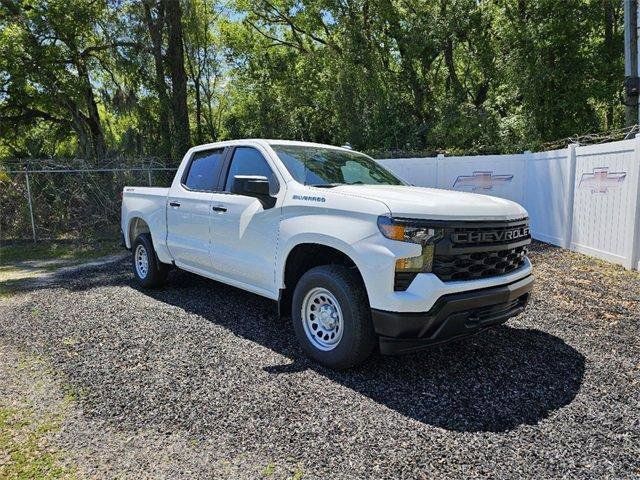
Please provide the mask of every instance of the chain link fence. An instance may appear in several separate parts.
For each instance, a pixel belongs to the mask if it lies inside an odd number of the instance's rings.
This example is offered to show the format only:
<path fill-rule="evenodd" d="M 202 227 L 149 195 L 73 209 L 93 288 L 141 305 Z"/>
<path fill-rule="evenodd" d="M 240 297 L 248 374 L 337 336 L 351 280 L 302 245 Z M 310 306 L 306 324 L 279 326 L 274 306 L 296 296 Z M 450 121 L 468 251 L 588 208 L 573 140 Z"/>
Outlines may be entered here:
<path fill-rule="evenodd" d="M 162 187 L 170 186 L 177 167 L 168 166 L 157 160 L 132 163 L 115 162 L 97 167 L 80 160 L 34 161 L 7 161 L 0 169 L 0 244 L 27 240 L 38 241 L 44 240 L 91 239 L 118 239 L 119 232 L 121 193 L 125 185 L 140 185 Z"/>

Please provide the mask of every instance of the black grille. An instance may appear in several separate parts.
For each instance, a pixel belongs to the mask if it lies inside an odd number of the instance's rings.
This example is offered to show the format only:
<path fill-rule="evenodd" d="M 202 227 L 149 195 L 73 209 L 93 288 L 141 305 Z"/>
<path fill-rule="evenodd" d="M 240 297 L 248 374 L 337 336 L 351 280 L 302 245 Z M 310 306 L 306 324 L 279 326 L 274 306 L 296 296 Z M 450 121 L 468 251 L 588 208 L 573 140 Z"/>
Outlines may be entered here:
<path fill-rule="evenodd" d="M 507 274 L 523 266 L 527 255 L 527 246 L 531 241 L 528 218 L 522 218 L 517 220 L 501 221 L 435 221 L 423 220 L 423 224 L 442 231 L 442 238 L 435 243 L 433 263 L 430 271 L 443 281 L 472 280 Z M 419 272 L 396 272 L 394 282 L 394 291 L 405 291 Z"/>
<path fill-rule="evenodd" d="M 453 223 L 444 225 L 445 234 L 443 240 L 437 243 L 432 271 L 443 281 L 470 280 L 484 278 L 506 274 L 524 266 L 527 250 L 527 246 L 531 240 L 527 218 L 512 221 L 494 222 L 467 222 Z"/>
<path fill-rule="evenodd" d="M 496 251 L 484 251 L 469 253 L 460 253 L 453 255 L 435 255 L 432 271 L 443 281 L 460 280 L 467 280 L 483 278 L 505 274 L 515 270 L 524 265 L 527 252 L 527 246 L 519 246 L 519 247 Z"/>

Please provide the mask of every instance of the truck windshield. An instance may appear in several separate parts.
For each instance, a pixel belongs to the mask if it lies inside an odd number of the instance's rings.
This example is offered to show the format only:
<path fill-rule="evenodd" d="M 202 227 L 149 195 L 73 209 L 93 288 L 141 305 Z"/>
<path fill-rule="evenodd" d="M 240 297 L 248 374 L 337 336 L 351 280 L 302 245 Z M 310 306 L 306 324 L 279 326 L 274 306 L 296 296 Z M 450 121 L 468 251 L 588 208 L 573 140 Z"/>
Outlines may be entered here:
<path fill-rule="evenodd" d="M 329 187 L 347 184 L 352 185 L 356 184 L 377 185 L 403 185 L 403 182 L 370 158 L 360 153 L 322 147 L 293 145 L 281 145 L 273 144 L 272 147 L 295 180 L 306 185 L 310 185 L 322 187 Z"/>

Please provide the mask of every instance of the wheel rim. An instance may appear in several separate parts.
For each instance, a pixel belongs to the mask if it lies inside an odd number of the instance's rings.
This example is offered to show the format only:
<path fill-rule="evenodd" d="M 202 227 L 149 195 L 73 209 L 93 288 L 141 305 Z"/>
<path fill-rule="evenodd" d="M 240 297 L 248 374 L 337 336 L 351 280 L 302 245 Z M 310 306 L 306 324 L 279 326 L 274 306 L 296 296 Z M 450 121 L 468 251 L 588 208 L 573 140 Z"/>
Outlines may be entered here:
<path fill-rule="evenodd" d="M 137 273 L 140 278 L 146 278 L 149 269 L 148 256 L 146 248 L 141 244 L 136 247 L 134 258 L 135 268 Z"/>
<path fill-rule="evenodd" d="M 333 294 L 325 288 L 317 287 L 310 290 L 303 299 L 301 313 L 304 330 L 308 340 L 319 350 L 328 351 L 337 347 L 343 335 L 344 327 L 343 315 L 339 303 Z"/>

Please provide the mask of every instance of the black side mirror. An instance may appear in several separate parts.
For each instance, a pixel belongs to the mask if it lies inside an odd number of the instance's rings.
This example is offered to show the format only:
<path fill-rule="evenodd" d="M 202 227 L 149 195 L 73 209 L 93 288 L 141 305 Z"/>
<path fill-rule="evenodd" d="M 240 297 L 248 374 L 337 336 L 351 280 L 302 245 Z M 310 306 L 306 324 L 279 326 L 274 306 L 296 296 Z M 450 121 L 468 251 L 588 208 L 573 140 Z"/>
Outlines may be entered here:
<path fill-rule="evenodd" d="M 270 195 L 270 182 L 266 176 L 235 175 L 233 181 L 232 193 L 256 198 L 262 202 L 264 209 L 273 207 L 275 204 L 275 198 Z"/>

